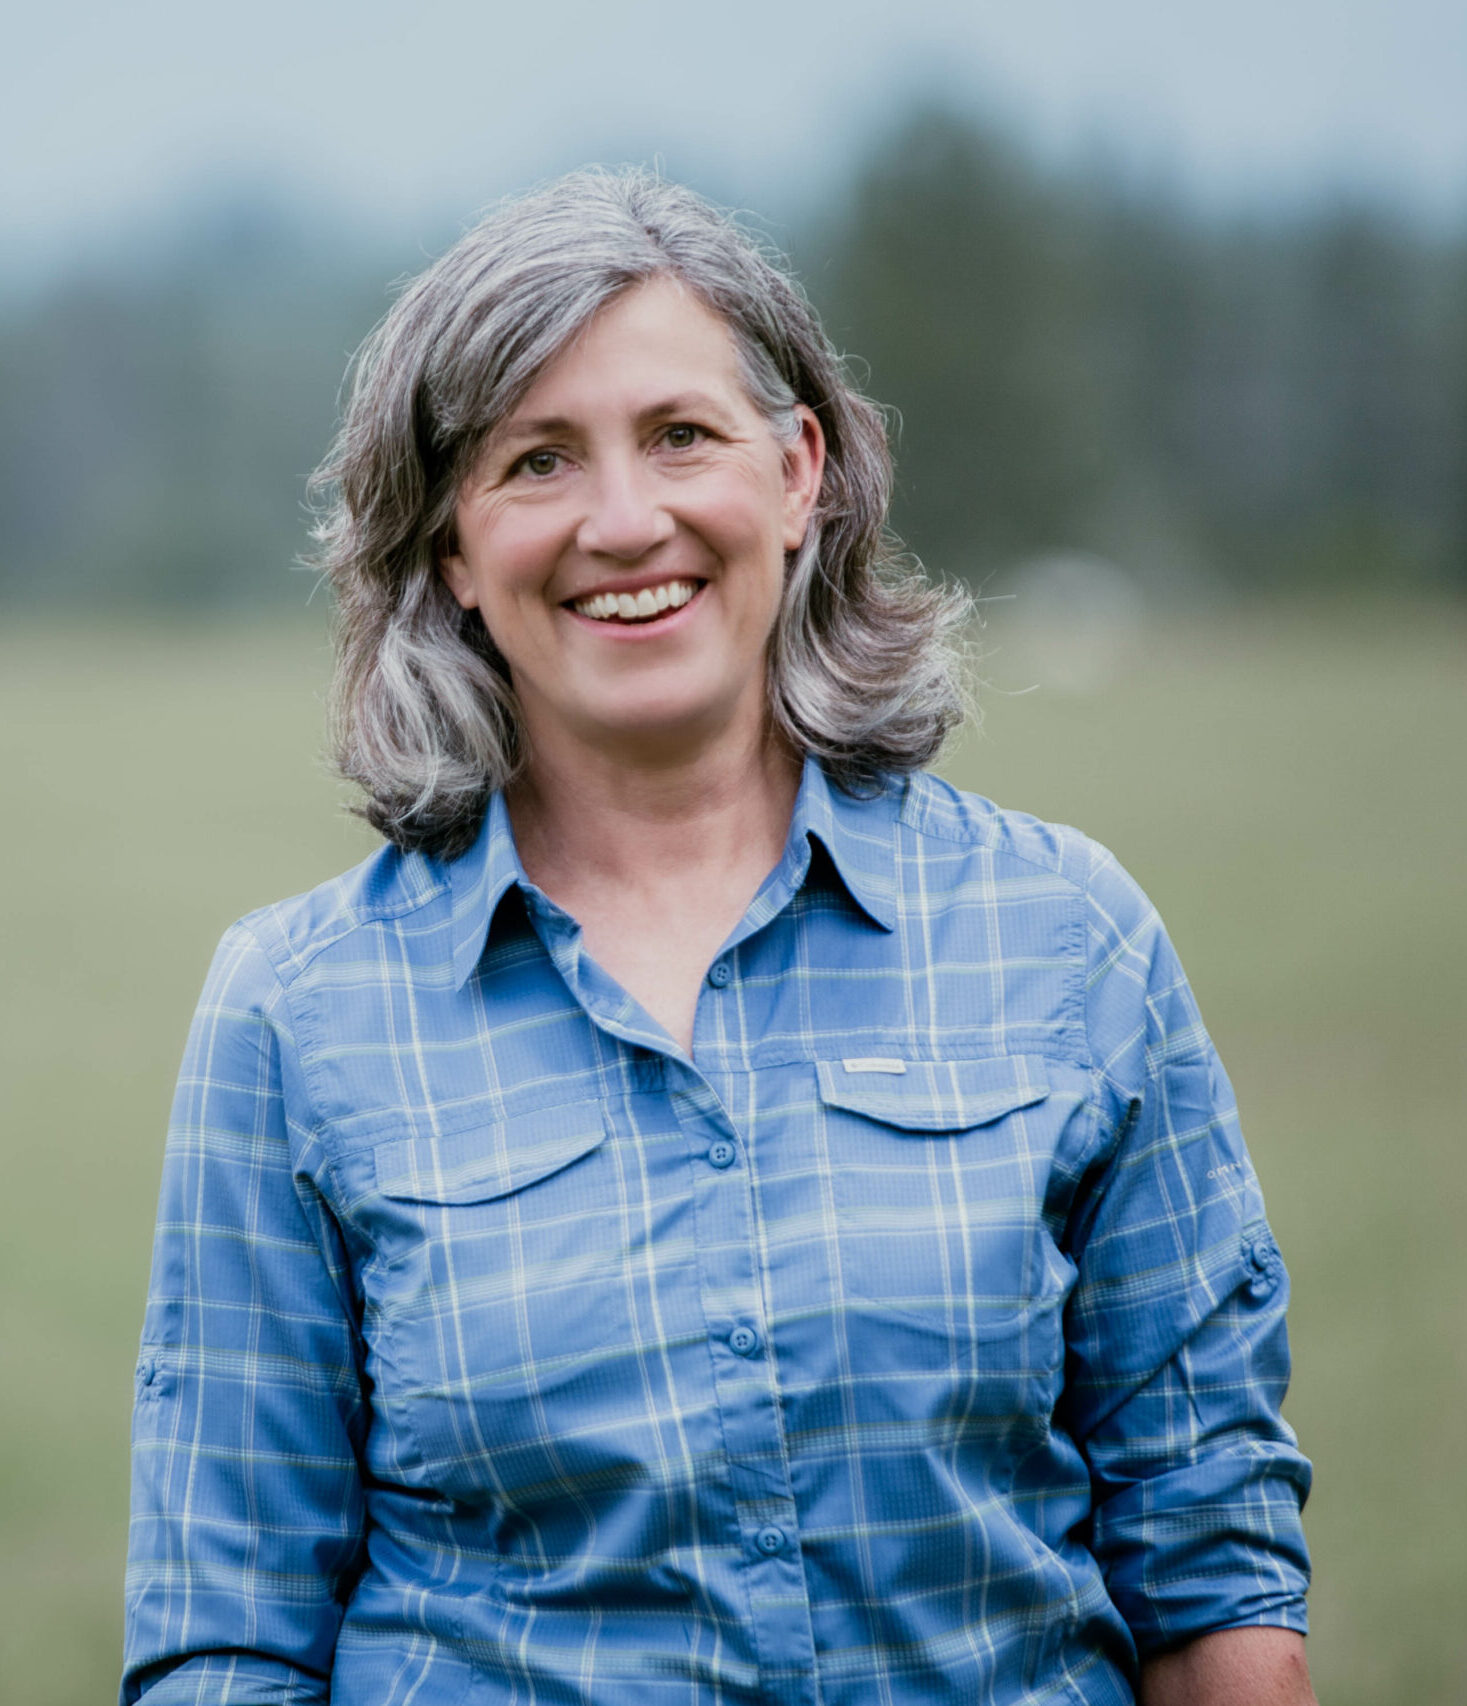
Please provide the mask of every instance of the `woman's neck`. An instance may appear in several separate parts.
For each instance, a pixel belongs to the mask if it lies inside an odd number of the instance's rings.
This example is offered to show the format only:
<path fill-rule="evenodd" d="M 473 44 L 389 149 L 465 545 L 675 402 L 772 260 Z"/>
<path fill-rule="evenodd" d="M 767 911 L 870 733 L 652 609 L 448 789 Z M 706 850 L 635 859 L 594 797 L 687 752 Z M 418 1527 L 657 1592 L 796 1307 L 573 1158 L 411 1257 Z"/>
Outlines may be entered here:
<path fill-rule="evenodd" d="M 572 898 L 606 892 L 624 897 L 653 892 L 665 903 L 670 890 L 757 870 L 755 885 L 776 861 L 784 845 L 800 777 L 800 760 L 767 731 L 757 731 L 749 739 L 723 741 L 713 750 L 660 755 L 658 761 L 628 764 L 622 756 L 602 752 L 537 750 L 524 775 L 506 793 L 520 858 L 531 880 L 574 913 Z"/>
<path fill-rule="evenodd" d="M 581 924 L 583 948 L 691 1055 L 696 1013 L 705 972 L 783 851 L 801 773 L 797 757 L 768 737 L 653 766 L 591 761 L 557 765 L 543 750 L 506 796 L 520 857 L 529 879 Z"/>

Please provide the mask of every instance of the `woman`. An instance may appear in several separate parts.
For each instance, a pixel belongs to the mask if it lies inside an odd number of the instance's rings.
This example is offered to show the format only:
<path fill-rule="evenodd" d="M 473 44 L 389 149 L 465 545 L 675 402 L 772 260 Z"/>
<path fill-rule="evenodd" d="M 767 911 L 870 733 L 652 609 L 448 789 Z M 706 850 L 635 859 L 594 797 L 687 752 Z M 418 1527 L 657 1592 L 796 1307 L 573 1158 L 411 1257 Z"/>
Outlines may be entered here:
<path fill-rule="evenodd" d="M 951 637 L 964 605 L 925 583 L 882 533 L 890 470 L 879 415 L 851 391 L 809 307 L 785 275 L 697 197 L 645 174 L 585 172 L 499 210 L 412 285 L 364 350 L 329 482 L 322 552 L 340 601 L 339 752 L 389 845 L 336 883 L 243 920 L 222 943 L 192 1031 L 171 1132 L 140 1372 L 125 1700 L 455 1706 L 460 1702 L 1131 1702 L 1309 1701 L 1302 1656 L 1306 1466 L 1282 1420 L 1285 1282 L 1223 1077 L 1167 939 L 1142 896 L 1100 848 L 922 775 L 959 712 Z"/>

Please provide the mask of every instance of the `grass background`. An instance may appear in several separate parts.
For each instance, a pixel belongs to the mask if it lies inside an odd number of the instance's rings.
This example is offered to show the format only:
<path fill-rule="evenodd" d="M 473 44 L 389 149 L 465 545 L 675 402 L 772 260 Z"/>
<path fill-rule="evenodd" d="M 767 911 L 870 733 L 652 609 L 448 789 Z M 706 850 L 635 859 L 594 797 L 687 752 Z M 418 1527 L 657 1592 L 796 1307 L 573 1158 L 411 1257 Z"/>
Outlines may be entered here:
<path fill-rule="evenodd" d="M 1295 1379 L 1288 1412 L 1317 1468 L 1307 1523 L 1316 1562 L 1311 1663 L 1325 1706 L 1454 1706 L 1467 1697 L 1467 1479 L 1461 1446 L 1467 1405 L 1467 1152 L 1467 860 L 1467 615 L 1454 608 L 1246 609 L 1152 628 L 1081 695 L 1045 688 L 1046 658 L 992 622 L 983 731 L 964 738 L 944 767 L 958 782 L 1043 816 L 1077 823 L 1113 848 L 1162 908 L 1234 1081 L 1274 1224 L 1293 1274 Z M 189 1016 L 217 935 L 244 910 L 315 884 L 370 850 L 317 759 L 327 652 L 317 627 L 205 630 L 9 625 L 0 639 L 0 751 L 7 798 L 0 897 L 0 1118 L 7 1190 L 0 1254 L 0 1525 L 0 1700 L 59 1706 L 110 1700 L 116 1687 L 127 1488 L 127 1426 L 166 1110 Z"/>

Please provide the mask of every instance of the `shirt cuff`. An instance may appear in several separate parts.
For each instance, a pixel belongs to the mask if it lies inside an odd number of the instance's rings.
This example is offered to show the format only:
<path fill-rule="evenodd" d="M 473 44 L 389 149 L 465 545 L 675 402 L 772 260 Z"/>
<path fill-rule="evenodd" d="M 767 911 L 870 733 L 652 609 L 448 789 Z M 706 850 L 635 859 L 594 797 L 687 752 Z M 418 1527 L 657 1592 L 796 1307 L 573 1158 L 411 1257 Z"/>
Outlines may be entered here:
<path fill-rule="evenodd" d="M 1102 1561 L 1110 1596 L 1127 1623 L 1143 1658 L 1218 1629 L 1251 1626 L 1277 1626 L 1308 1633 L 1304 1597 L 1309 1581 L 1309 1563 L 1299 1510 L 1308 1485 L 1308 1462 L 1296 1453 L 1277 1448 L 1267 1456 L 1208 1458 L 1139 1482 L 1115 1493 L 1096 1513 L 1095 1548 Z"/>

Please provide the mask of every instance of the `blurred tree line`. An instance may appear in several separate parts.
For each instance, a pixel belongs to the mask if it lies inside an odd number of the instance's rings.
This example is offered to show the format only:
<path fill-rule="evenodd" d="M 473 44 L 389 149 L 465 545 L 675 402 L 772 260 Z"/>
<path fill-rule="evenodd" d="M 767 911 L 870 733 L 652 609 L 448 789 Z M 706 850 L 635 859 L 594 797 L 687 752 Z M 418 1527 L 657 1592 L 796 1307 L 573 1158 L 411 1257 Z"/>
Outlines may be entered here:
<path fill-rule="evenodd" d="M 855 165 L 844 193 L 793 235 L 795 262 L 838 343 L 856 355 L 859 380 L 896 412 L 899 531 L 933 565 L 983 581 L 1036 554 L 1079 550 L 1107 557 L 1159 592 L 1214 586 L 1273 590 L 1338 584 L 1467 591 L 1467 244 L 1359 202 L 1225 220 L 1203 217 L 1177 198 L 1139 192 L 1117 172 L 1049 173 L 972 117 L 943 106 L 916 109 Z M 387 305 L 382 280 L 424 264 L 309 231 L 285 212 L 230 203 L 129 274 L 93 270 L 0 313 L 0 600 L 88 605 L 245 606 L 304 601 L 308 585 L 286 571 L 304 545 L 303 484 L 330 439 L 345 358 Z"/>

